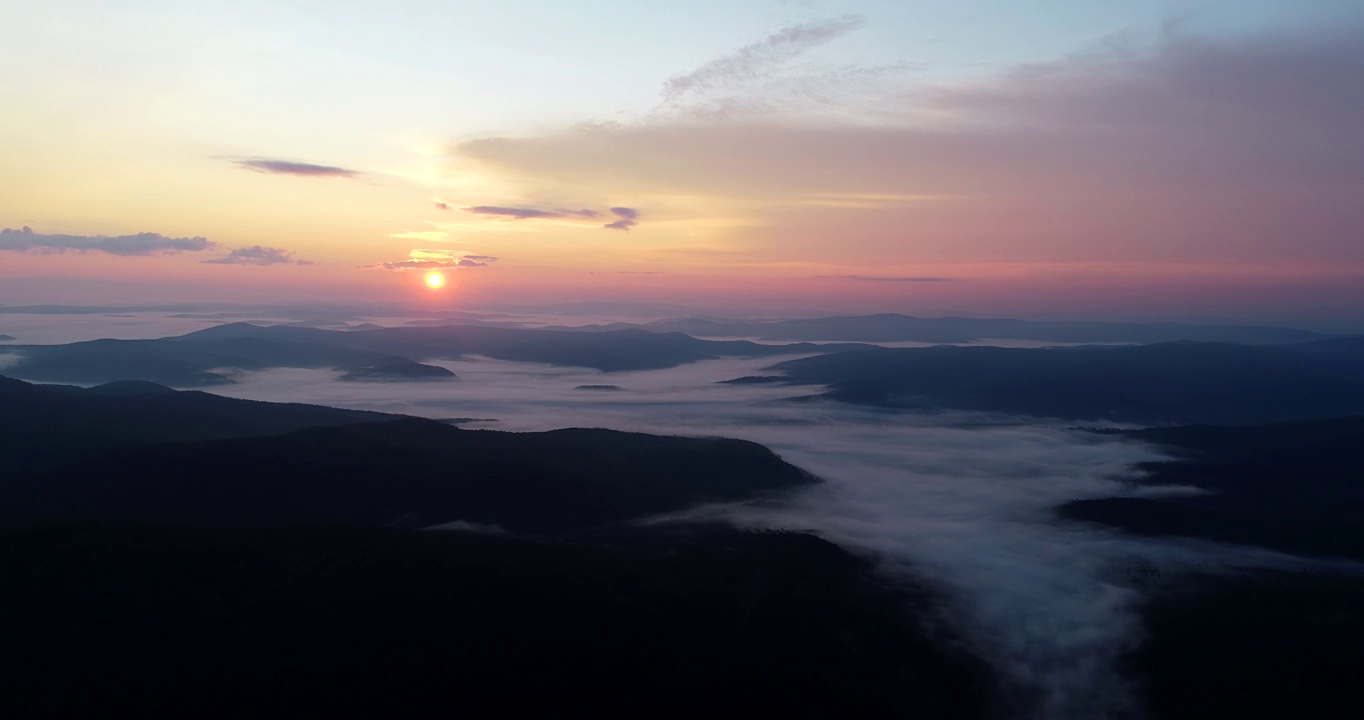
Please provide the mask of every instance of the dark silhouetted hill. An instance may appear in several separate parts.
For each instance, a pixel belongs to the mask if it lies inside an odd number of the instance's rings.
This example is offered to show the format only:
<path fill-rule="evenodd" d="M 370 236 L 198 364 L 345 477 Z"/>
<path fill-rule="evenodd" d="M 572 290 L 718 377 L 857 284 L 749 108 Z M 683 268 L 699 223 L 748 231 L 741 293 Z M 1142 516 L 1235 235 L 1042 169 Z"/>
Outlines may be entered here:
<path fill-rule="evenodd" d="M 232 399 L 201 392 L 177 391 L 153 383 L 126 381 L 85 389 L 69 386 L 35 385 L 0 376 L 0 464 L 11 478 L 28 471 L 51 468 L 80 460 L 84 453 L 124 446 L 192 440 L 207 440 L 276 434 L 310 427 L 354 424 L 398 417 L 390 415 L 297 404 L 273 403 Z"/>
<path fill-rule="evenodd" d="M 325 527 L 264 528 L 97 526 L 0 533 L 0 572 L 8 582 L 0 602 L 0 630 L 9 659 L 0 714 L 6 717 L 242 718 L 255 715 L 309 717 L 552 717 L 571 711 L 591 717 L 669 717 L 725 716 L 982 718 L 989 716 L 994 686 L 982 664 L 949 650 L 956 642 L 928 634 L 936 599 L 920 589 L 887 587 L 874 580 L 869 563 L 810 535 L 712 530 L 604 536 L 554 543 L 501 536 Z"/>
<path fill-rule="evenodd" d="M 459 429 L 438 421 L 406 420 L 308 429 L 280 435 L 116 448 L 93 454 L 55 471 L 13 481 L 0 492 L 1 518 L 13 523 L 45 523 L 95 520 L 188 523 L 255 522 L 304 522 L 416 527 L 458 520 L 495 525 L 517 532 L 553 532 L 620 521 L 710 501 L 739 500 L 816 481 L 758 444 L 735 440 L 655 436 L 604 430 L 561 430 L 544 433 L 514 433 Z"/>
<path fill-rule="evenodd" d="M 1350 344 L 1331 345 L 1331 352 L 1321 352 L 1321 344 L 1269 347 L 1187 342 L 1138 346 L 1041 349 L 939 346 L 926 348 L 874 349 L 834 353 L 785 362 L 776 366 L 794 383 L 828 385 L 830 398 L 848 402 L 907 409 L 941 408 L 1147 424 L 1249 424 L 1364 413 L 1364 352 L 1356 354 Z"/>
<path fill-rule="evenodd" d="M 361 368 L 377 362 L 384 356 L 366 351 L 304 341 L 310 332 L 327 333 L 309 328 L 280 328 L 301 334 L 299 341 L 240 337 L 191 343 L 179 343 L 172 340 L 99 340 L 52 346 L 18 346 L 22 359 L 4 370 L 11 376 L 35 381 L 93 384 L 127 380 L 141 380 L 179 387 L 191 387 L 230 383 L 231 379 L 217 370 L 259 370 L 275 367 L 322 368 Z"/>
<path fill-rule="evenodd" d="M 737 378 L 721 381 L 720 384 L 747 385 L 772 384 L 780 384 L 789 382 L 789 378 L 781 375 L 773 375 L 771 376 L 744 376 Z"/>
<path fill-rule="evenodd" d="M 151 394 L 177 394 L 176 390 L 166 386 L 151 382 L 135 380 L 127 380 L 108 383 L 85 389 L 89 394 L 113 397 L 130 397 Z"/>
<path fill-rule="evenodd" d="M 786 348 L 741 341 L 703 341 L 680 333 L 653 333 L 640 330 L 590 334 L 545 330 L 474 326 L 405 327 L 343 332 L 233 324 L 208 329 L 177 338 L 178 342 L 202 342 L 208 340 L 251 338 L 303 342 L 418 358 L 451 358 L 477 354 L 499 359 L 593 368 L 604 371 L 658 369 L 720 356 L 757 357 L 818 349 L 818 346 L 800 345 Z"/>
<path fill-rule="evenodd" d="M 1198 537 L 1234 543 L 1262 546 L 1294 553 L 1364 558 L 1364 417 L 1343 418 L 1251 427 L 1183 427 L 1128 431 L 1119 434 L 1169 447 L 1181 460 L 1143 464 L 1146 484 L 1190 486 L 1206 490 L 1207 494 L 1158 498 L 1122 497 L 1076 500 L 1059 508 L 1063 517 L 1112 525 L 1138 534 Z"/>
<path fill-rule="evenodd" d="M 662 320 L 640 325 L 625 323 L 583 327 L 578 330 L 600 331 L 640 327 L 660 332 L 680 332 L 699 337 L 755 337 L 769 340 L 804 341 L 970 343 L 982 340 L 1007 340 L 1061 343 L 1106 343 L 1145 344 L 1183 340 L 1260 345 L 1297 343 L 1330 337 L 1324 334 L 1290 328 L 1166 323 L 1128 323 L 1085 321 L 1035 321 L 956 317 L 922 318 L 893 313 L 782 320 L 743 320 L 688 318 Z"/>
<path fill-rule="evenodd" d="M 218 370 L 257 370 L 275 367 L 328 368 L 359 372 L 401 359 L 409 361 L 477 355 L 507 360 L 592 368 L 604 371 L 660 369 L 722 356 L 755 357 L 826 349 L 815 345 L 772 346 L 742 341 L 707 341 L 676 333 L 655 333 L 637 329 L 606 333 L 582 333 L 475 326 L 406 327 L 363 330 L 327 330 L 309 327 L 231 323 L 177 337 L 151 340 L 103 340 L 48 346 L 15 346 L 21 360 L 5 369 L 11 376 L 30 380 L 89 384 L 126 380 L 146 380 L 179 387 L 187 387 L 232 382 Z"/>
<path fill-rule="evenodd" d="M 338 380 L 355 382 L 378 381 L 413 381 L 444 380 L 456 378 L 456 374 L 446 368 L 422 364 L 402 357 L 391 357 L 382 360 L 373 365 L 345 373 Z"/>
<path fill-rule="evenodd" d="M 1149 717 L 1168 720 L 1316 718 L 1342 720 L 1359 717 L 1364 709 L 1364 685 L 1357 681 L 1364 657 L 1364 578 L 1346 575 L 1241 571 L 1198 578 L 1174 578 L 1140 608 L 1146 641 L 1125 659 L 1124 671 L 1141 682 Z"/>

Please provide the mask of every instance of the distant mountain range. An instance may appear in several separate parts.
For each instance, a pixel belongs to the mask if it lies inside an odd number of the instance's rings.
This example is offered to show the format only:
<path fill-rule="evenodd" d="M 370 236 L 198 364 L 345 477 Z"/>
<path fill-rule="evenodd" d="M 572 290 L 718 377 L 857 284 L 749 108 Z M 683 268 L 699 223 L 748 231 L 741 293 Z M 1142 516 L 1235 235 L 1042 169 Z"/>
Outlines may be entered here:
<path fill-rule="evenodd" d="M 1037 321 L 952 317 L 922 318 L 892 313 L 781 320 L 743 320 L 692 318 L 671 319 L 639 324 L 617 323 L 558 329 L 584 331 L 607 331 L 637 328 L 660 332 L 679 332 L 698 337 L 735 337 L 782 341 L 835 341 L 877 343 L 892 342 L 916 342 L 950 344 L 972 343 L 984 340 L 1090 344 L 1101 343 L 1143 344 L 1183 340 L 1264 345 L 1303 342 L 1335 336 L 1296 329 L 1273 327 L 1163 323 L 1131 323 L 1080 321 Z"/>
<path fill-rule="evenodd" d="M 343 380 L 449 380 L 451 372 L 420 360 L 476 356 L 614 371 L 660 369 L 717 357 L 765 357 L 798 354 L 813 356 L 781 363 L 762 375 L 732 379 L 734 384 L 781 383 L 827 386 L 827 397 L 844 402 L 914 410 L 950 409 L 1159 425 L 1207 423 L 1246 424 L 1364 413 L 1364 337 L 1346 337 L 1268 345 L 1177 341 L 1138 345 L 1100 345 L 1054 348 L 1013 348 L 943 345 L 921 348 L 889 348 L 857 343 L 771 345 L 744 341 L 700 340 L 678 332 L 654 332 L 638 329 L 592 332 L 463 326 L 412 327 L 349 331 L 235 323 L 170 338 L 134 341 L 104 340 L 49 346 L 12 346 L 19 359 L 5 367 L 6 374 L 30 380 L 91 384 L 133 379 L 187 387 L 233 382 L 227 371 L 286 367 L 338 369 Z"/>
<path fill-rule="evenodd" d="M 777 347 L 750 342 L 699 340 L 680 333 L 657 333 L 640 330 L 597 334 L 475 326 L 410 327 L 344 331 L 292 326 L 261 326 L 235 322 L 175 337 L 151 340 L 99 340 L 51 346 L 23 345 L 6 348 L 21 358 L 4 369 L 8 375 L 29 380 L 77 383 L 102 383 L 120 380 L 145 380 L 178 387 L 204 386 L 232 382 L 218 370 L 256 370 L 274 367 L 331 368 L 360 373 L 430 359 L 479 355 L 498 359 L 590 368 L 605 371 L 661 369 L 715 357 L 756 357 L 853 348 L 855 344 L 834 347 L 799 344 Z"/>
<path fill-rule="evenodd" d="M 1032 349 L 944 346 L 921 348 L 878 348 L 832 353 L 780 363 L 772 369 L 784 372 L 786 382 L 828 386 L 827 397 L 846 402 L 902 409 L 949 409 L 1159 425 L 1203 423 L 1246 424 L 1364 413 L 1364 338 L 1351 337 L 1279 346 L 1254 346 L 1184 341 L 1146 345 Z M 738 379 L 744 382 L 773 382 L 772 376 Z"/>

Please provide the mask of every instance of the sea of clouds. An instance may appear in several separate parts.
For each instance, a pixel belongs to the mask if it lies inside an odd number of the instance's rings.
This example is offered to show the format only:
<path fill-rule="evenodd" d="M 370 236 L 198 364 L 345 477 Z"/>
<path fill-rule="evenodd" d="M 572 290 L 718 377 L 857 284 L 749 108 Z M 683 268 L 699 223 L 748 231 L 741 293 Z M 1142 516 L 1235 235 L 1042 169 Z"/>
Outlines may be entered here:
<path fill-rule="evenodd" d="M 720 519 L 744 526 L 809 530 L 856 551 L 875 555 L 888 576 L 931 582 L 948 601 L 940 617 L 996 666 L 1025 716 L 1076 720 L 1138 716 L 1137 694 L 1118 670 L 1119 659 L 1142 640 L 1139 604 L 1168 577 L 1249 567 L 1305 568 L 1308 561 L 1269 552 L 1197 542 L 1137 538 L 1095 526 L 1057 520 L 1053 508 L 1070 499 L 1153 493 L 1134 482 L 1136 463 L 1164 458 L 1157 448 L 1112 436 L 1087 433 L 1055 421 L 976 414 L 887 412 L 826 401 L 819 386 L 731 385 L 720 382 L 741 376 L 771 374 L 767 367 L 794 356 L 753 359 L 715 359 L 664 370 L 612 373 L 475 357 L 425 361 L 455 371 L 457 380 L 428 382 L 341 382 L 339 371 L 288 369 L 233 374 L 236 384 L 211 389 L 224 396 L 280 402 L 302 402 L 436 418 L 479 419 L 467 426 L 514 431 L 591 427 L 669 434 L 737 437 L 762 443 L 826 482 L 776 501 L 693 509 L 679 519 Z M 159 337 L 215 324 L 204 319 L 141 314 L 136 316 L 10 317 L 8 325 L 19 342 L 62 342 L 91 337 Z M 448 527 L 463 529 L 462 518 L 449 518 Z M 1159 492 L 1188 492 L 1192 489 L 1162 488 Z"/>
<path fill-rule="evenodd" d="M 1164 458 L 1155 447 L 1033 419 L 965 414 L 907 414 L 865 409 L 818 399 L 819 387 L 720 384 L 724 380 L 759 373 L 782 358 L 709 360 L 666 370 L 614 373 L 476 358 L 431 362 L 456 372 L 456 381 L 340 383 L 336 372 L 280 369 L 237 375 L 237 384 L 213 390 L 232 397 L 315 403 L 436 418 L 478 418 L 473 427 L 519 431 L 588 426 L 657 433 L 735 437 L 760 442 L 826 482 L 779 501 L 695 509 L 686 517 L 727 520 L 744 526 L 811 530 L 849 548 L 874 554 L 889 574 L 928 579 L 951 600 L 942 617 L 997 666 L 1026 715 L 1050 718 L 1122 717 L 1137 714 L 1132 689 L 1116 668 L 1120 657 L 1142 639 L 1137 607 L 1157 576 L 1255 566 L 1292 567 L 1296 559 L 1274 553 L 1195 542 L 1135 538 L 1094 526 L 1057 520 L 1053 508 L 1069 499 L 1153 493 L 1133 483 L 1136 463 Z M 615 385 L 619 390 L 580 389 L 583 385 Z"/>

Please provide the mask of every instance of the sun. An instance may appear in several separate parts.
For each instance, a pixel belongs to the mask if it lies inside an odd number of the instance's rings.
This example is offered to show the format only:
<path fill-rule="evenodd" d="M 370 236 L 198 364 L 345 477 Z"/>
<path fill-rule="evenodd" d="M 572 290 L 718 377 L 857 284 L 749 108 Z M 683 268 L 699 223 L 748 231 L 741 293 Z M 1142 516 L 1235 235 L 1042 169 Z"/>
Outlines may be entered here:
<path fill-rule="evenodd" d="M 440 289 L 445 283 L 445 278 L 441 273 L 432 271 L 425 275 L 425 282 L 428 287 L 432 289 Z"/>

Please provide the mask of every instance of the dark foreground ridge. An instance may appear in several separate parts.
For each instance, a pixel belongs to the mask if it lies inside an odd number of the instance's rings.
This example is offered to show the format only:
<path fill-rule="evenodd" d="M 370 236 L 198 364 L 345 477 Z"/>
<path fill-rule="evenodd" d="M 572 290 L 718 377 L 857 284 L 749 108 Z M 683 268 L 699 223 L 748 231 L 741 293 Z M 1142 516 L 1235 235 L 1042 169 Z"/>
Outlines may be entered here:
<path fill-rule="evenodd" d="M 742 500 L 815 482 L 812 476 L 785 462 L 761 445 L 738 440 L 664 437 L 604 430 L 574 429 L 531 434 L 462 429 L 435 421 L 411 419 L 392 422 L 308 429 L 282 435 L 122 448 L 92 454 L 68 466 L 10 484 L 0 499 L 0 517 L 18 523 L 88 520 L 155 522 L 314 522 L 417 527 L 459 520 L 497 525 L 516 532 L 551 533 L 682 509 L 703 502 Z"/>
<path fill-rule="evenodd" d="M 1353 575 L 1242 571 L 1230 574 L 1175 578 L 1141 608 L 1146 641 L 1127 657 L 1124 670 L 1141 681 L 1149 716 L 1163 720 L 1206 720 L 1210 718 L 1235 718 L 1239 720 L 1278 720 L 1286 717 L 1349 720 L 1364 714 L 1364 685 L 1358 681 L 1360 668 L 1364 668 L 1364 577 Z"/>
<path fill-rule="evenodd" d="M 799 534 L 693 530 L 550 543 L 502 536 L 326 527 L 259 528 L 97 526 L 0 533 L 0 571 L 7 580 L 0 621 L 10 663 L 0 701 L 0 715 L 15 717 L 109 716 L 235 718 L 258 714 L 306 717 L 559 716 L 568 708 L 590 716 L 690 718 L 715 714 L 760 717 L 985 717 L 993 696 L 989 676 L 979 664 L 952 651 L 950 638 L 931 638 L 922 624 L 934 615 L 933 598 L 922 590 L 880 585 L 867 563 L 820 539 Z"/>
<path fill-rule="evenodd" d="M 462 430 L 442 422 L 316 407 L 228 399 L 198 392 L 180 392 L 144 383 L 125 383 L 87 390 L 0 379 L 0 455 L 12 473 L 0 490 L 0 521 L 26 524 L 80 521 L 201 522 L 308 522 L 417 526 L 460 520 L 496 524 L 513 531 L 556 532 L 677 510 L 702 502 L 743 500 L 817 481 L 756 443 L 718 438 L 665 437 L 605 430 L 570 429 L 539 433 Z"/>
<path fill-rule="evenodd" d="M 222 439 L 277 434 L 312 427 L 335 426 L 394 419 L 399 416 L 310 405 L 260 402 L 227 398 L 202 392 L 179 392 L 153 383 L 134 381 L 117 382 L 87 389 L 70 386 L 36 385 L 0 376 L 0 466 L 12 478 L 30 471 L 49 469 L 79 460 L 84 453 L 122 447 L 181 441 Z"/>
<path fill-rule="evenodd" d="M 760 445 L 736 440 L 669 437 L 586 429 L 524 434 L 461 430 L 436 421 L 405 419 L 371 422 L 369 414 L 224 399 L 135 381 L 86 390 L 2 380 L 0 448 L 30 467 L 0 485 L 0 570 L 9 588 L 0 597 L 0 630 L 11 665 L 0 698 L 0 717 L 122 716 L 235 718 L 253 714 L 311 716 L 552 715 L 569 708 L 599 717 L 692 717 L 716 711 L 800 717 L 988 717 L 996 700 L 990 673 L 953 638 L 929 629 L 940 601 L 923 586 L 886 586 L 867 560 L 810 535 L 689 526 L 631 528 L 627 521 L 708 501 L 748 499 L 817 481 Z M 47 452 L 65 436 L 77 444 L 68 456 Z M 434 525 L 487 529 L 486 533 L 417 530 Z M 336 425 L 292 430 L 309 417 Z"/>
<path fill-rule="evenodd" d="M 239 400 L 129 381 L 89 389 L 35 385 L 0 377 L 0 457 L 7 479 L 0 487 L 0 523 L 60 523 L 76 521 L 201 522 L 309 522 L 417 526 L 460 520 L 496 524 L 514 531 L 555 532 L 676 510 L 703 502 L 744 500 L 817 481 L 757 443 L 719 438 L 669 437 L 595 429 L 568 429 L 534 434 L 459 429 L 445 422 L 313 406 Z"/>

